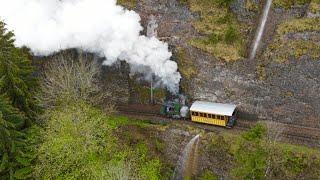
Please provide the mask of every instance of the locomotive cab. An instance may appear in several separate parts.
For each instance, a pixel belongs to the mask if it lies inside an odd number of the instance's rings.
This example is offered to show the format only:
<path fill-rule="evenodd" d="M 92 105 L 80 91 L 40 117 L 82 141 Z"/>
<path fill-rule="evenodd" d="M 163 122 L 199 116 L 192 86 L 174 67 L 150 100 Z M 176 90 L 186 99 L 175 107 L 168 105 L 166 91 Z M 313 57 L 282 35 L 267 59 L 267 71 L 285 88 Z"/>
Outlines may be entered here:
<path fill-rule="evenodd" d="M 177 102 L 173 101 L 167 101 L 161 105 L 160 112 L 161 115 L 166 116 L 170 118 L 174 118 L 177 119 L 182 118 L 186 118 L 188 115 L 189 108 L 188 107 L 181 104 Z"/>
<path fill-rule="evenodd" d="M 160 112 L 161 115 L 166 116 L 172 118 L 180 118 L 180 113 L 181 105 L 179 103 L 170 101 L 168 101 L 166 102 L 161 105 Z"/>

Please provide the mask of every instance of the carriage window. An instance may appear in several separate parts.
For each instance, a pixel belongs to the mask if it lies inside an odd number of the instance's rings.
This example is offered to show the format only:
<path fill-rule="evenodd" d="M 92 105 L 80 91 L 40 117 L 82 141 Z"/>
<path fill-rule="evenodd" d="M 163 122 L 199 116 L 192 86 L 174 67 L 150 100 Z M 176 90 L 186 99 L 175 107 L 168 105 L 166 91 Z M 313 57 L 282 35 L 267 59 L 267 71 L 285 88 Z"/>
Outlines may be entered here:
<path fill-rule="evenodd" d="M 203 113 L 199 113 L 201 117 L 203 117 Z"/>
<path fill-rule="evenodd" d="M 210 114 L 208 114 L 208 118 L 212 118 L 212 115 Z"/>
<path fill-rule="evenodd" d="M 216 119 L 216 116 L 214 115 L 211 116 L 213 117 L 211 118 Z"/>
<path fill-rule="evenodd" d="M 219 115 L 215 116 L 218 118 L 215 119 L 220 119 L 222 117 Z"/>
<path fill-rule="evenodd" d="M 198 116 L 199 115 L 198 112 L 194 112 L 195 116 Z"/>
<path fill-rule="evenodd" d="M 204 113 L 204 117 L 208 117 L 208 114 Z"/>
<path fill-rule="evenodd" d="M 223 116 L 221 116 L 221 120 L 225 120 L 225 117 Z"/>

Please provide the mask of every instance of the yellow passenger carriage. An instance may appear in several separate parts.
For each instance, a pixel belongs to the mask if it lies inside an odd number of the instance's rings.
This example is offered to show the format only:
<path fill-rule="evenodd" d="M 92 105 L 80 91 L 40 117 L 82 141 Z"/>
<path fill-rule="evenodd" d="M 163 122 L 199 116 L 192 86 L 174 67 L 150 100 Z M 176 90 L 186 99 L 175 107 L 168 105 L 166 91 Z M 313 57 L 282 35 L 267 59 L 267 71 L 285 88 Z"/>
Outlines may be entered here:
<path fill-rule="evenodd" d="M 221 126 L 231 128 L 235 124 L 236 118 L 236 105 L 230 104 L 215 103 L 209 102 L 199 101 L 195 101 L 190 108 L 190 111 L 191 121 L 209 124 Z"/>

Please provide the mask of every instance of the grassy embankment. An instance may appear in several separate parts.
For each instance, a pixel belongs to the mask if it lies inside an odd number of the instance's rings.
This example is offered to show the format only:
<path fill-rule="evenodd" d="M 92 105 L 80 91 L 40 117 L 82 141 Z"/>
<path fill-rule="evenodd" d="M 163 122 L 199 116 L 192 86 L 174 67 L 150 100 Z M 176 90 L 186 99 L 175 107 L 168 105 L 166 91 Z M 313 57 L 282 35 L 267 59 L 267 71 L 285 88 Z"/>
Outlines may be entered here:
<path fill-rule="evenodd" d="M 274 6 L 277 7 L 288 9 L 289 9 L 293 6 L 304 5 L 311 2 L 311 1 L 315 1 L 313 0 L 274 0 L 273 3 Z M 314 0 L 316 1 L 318 0 Z"/>
<path fill-rule="evenodd" d="M 244 56 L 245 52 L 245 46 L 244 33 L 246 29 L 246 26 L 238 22 L 236 18 L 230 9 L 230 4 L 234 1 L 232 0 L 180 0 L 180 4 L 188 5 L 191 11 L 199 14 L 199 19 L 193 22 L 193 26 L 201 35 L 201 37 L 189 40 L 189 42 L 191 45 L 204 51 L 219 59 L 229 62 L 230 61 L 234 61 Z M 251 3 L 247 3 L 247 7 L 251 10 L 256 11 L 258 8 Z"/>
<path fill-rule="evenodd" d="M 317 38 L 316 35 L 309 35 L 309 38 L 306 39 L 302 38 L 289 38 L 288 35 L 292 34 L 315 33 L 320 33 L 320 17 L 314 18 L 300 17 L 302 18 L 294 18 L 283 22 L 277 27 L 275 41 L 271 44 L 270 44 L 265 54 L 269 59 L 272 59 L 278 62 L 282 62 L 287 61 L 290 57 L 299 58 L 304 55 L 308 56 L 312 59 L 318 59 L 320 56 L 320 46 L 317 42 Z M 309 6 L 309 12 L 316 13 L 316 12 L 320 13 L 320 1 L 316 0 L 312 0 Z M 302 3 L 307 3 L 304 1 L 296 1 Z"/>
<path fill-rule="evenodd" d="M 228 176 L 237 179 L 316 179 L 320 177 L 320 153 L 319 149 L 312 149 L 302 146 L 287 144 L 275 141 L 269 131 L 263 125 L 258 125 L 250 130 L 241 134 L 241 136 L 228 133 L 223 133 L 219 135 L 211 133 L 205 134 L 202 138 L 202 142 L 204 144 L 204 149 L 212 158 L 211 162 L 215 161 L 222 165 L 211 169 L 227 170 Z M 209 171 L 210 166 L 206 172 L 205 170 L 203 176 L 213 175 L 215 174 Z"/>
<path fill-rule="evenodd" d="M 123 6 L 129 9 L 133 9 L 136 5 L 136 0 L 117 0 L 117 2 L 118 4 Z"/>
<path fill-rule="evenodd" d="M 38 160 L 34 167 L 34 176 L 41 179 L 44 178 L 54 179 L 59 178 L 67 179 L 71 178 L 92 179 L 113 179 L 133 177 L 137 179 L 158 179 L 169 176 L 171 172 L 160 159 L 159 153 L 152 152 L 158 150 L 162 141 L 154 137 L 158 141 L 152 141 L 147 137 L 143 137 L 134 142 L 136 134 L 132 131 L 121 131 L 121 128 L 127 126 L 139 129 L 152 132 L 153 126 L 139 121 L 132 121 L 124 117 L 109 116 L 100 110 L 84 102 L 77 101 L 59 105 L 56 109 L 47 111 L 47 125 L 45 130 L 40 135 L 42 143 L 38 146 Z M 150 148 L 151 146 L 156 148 Z"/>

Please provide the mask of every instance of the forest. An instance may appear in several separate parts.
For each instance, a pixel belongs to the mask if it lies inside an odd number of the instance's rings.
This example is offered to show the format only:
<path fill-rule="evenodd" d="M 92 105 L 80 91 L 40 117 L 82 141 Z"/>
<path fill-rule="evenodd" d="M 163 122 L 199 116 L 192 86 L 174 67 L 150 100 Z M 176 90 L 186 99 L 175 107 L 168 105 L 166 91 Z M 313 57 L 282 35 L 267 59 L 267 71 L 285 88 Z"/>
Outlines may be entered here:
<path fill-rule="evenodd" d="M 83 57 L 73 58 L 64 54 L 58 56 L 46 65 L 42 73 L 37 72 L 36 68 L 31 62 L 27 48 L 15 48 L 14 43 L 14 33 L 6 31 L 5 23 L 1 23 L 0 29 L 1 87 L 0 107 L 1 111 L 1 150 L 1 165 L 0 171 L 1 179 L 170 179 L 173 169 L 162 156 L 164 145 L 160 138 L 146 137 L 137 141 L 129 131 L 117 131 L 123 127 L 136 128 L 149 131 L 158 131 L 153 128 L 162 128 L 167 125 L 154 125 L 147 121 L 135 121 L 122 116 L 114 115 L 115 109 L 111 102 L 100 102 L 99 99 L 108 99 L 109 93 L 103 92 L 95 82 L 99 75 L 99 66 Z M 220 161 L 231 160 L 233 169 L 229 173 L 236 178 L 265 179 L 287 177 L 288 179 L 302 177 L 311 179 L 320 176 L 320 151 L 289 145 L 280 144 L 274 141 L 274 137 L 270 137 L 265 125 L 257 125 L 257 126 L 230 142 L 229 135 L 222 135 L 206 134 L 204 138 L 208 141 L 206 145 L 209 153 L 219 155 Z M 212 171 L 206 170 L 201 175 L 202 179 L 216 179 L 217 177 Z M 155 148 L 149 148 L 151 142 Z"/>
<path fill-rule="evenodd" d="M 134 38 L 123 36 L 115 44 L 122 48 L 128 48 L 118 44 L 124 43 L 131 47 L 127 57 L 131 60 L 114 65 L 121 67 L 108 74 L 102 58 L 94 52 L 76 49 L 79 45 L 44 55 L 37 56 L 32 47 L 16 45 L 22 35 L 10 29 L 7 23 L 0 17 L 0 179 L 72 179 L 143 180 L 174 179 L 181 158 L 192 137 L 200 137 L 198 146 L 193 149 L 195 162 L 189 168 L 191 175 L 183 178 L 205 180 L 230 179 L 320 179 L 320 154 L 319 143 L 310 145 L 292 137 L 287 139 L 283 135 L 285 130 L 271 119 L 291 120 L 296 127 L 303 120 L 314 128 L 319 127 L 318 104 L 318 91 L 319 33 L 319 0 L 274 0 L 272 8 L 276 9 L 271 16 L 278 24 L 267 21 L 272 29 L 267 31 L 262 50 L 258 49 L 257 62 L 248 61 L 247 56 L 250 42 L 254 35 L 254 27 L 256 15 L 261 13 L 262 5 L 256 5 L 261 2 L 245 1 L 245 8 L 233 6 L 234 0 L 178 0 L 169 5 L 153 1 L 118 0 L 118 4 L 141 13 L 152 11 L 152 15 L 158 13 L 159 26 L 158 35 L 162 38 L 170 37 L 168 45 L 154 39 L 142 41 L 146 38 L 138 33 L 136 37 L 144 43 L 130 42 Z M 133 69 L 142 65 L 151 68 L 168 90 L 161 87 L 154 90 L 155 102 L 159 102 L 168 94 L 178 89 L 194 99 L 205 99 L 234 102 L 241 105 L 242 111 L 241 118 L 250 119 L 255 125 L 243 130 L 235 129 L 228 130 L 217 127 L 210 131 L 185 123 L 181 120 L 160 121 L 132 116 L 121 113 L 117 104 L 121 101 L 145 104 L 149 103 L 149 84 L 139 81 L 145 69 Z M 138 55 L 149 58 L 155 58 L 159 64 L 166 65 L 167 69 L 151 61 L 138 62 Z M 157 50 L 155 54 L 143 54 L 141 50 L 142 45 L 150 47 L 146 52 Z M 106 39 L 120 35 L 116 31 L 113 35 L 110 27 L 110 35 Z M 141 16 L 142 25 L 146 26 L 147 17 Z M 286 18 L 283 22 L 279 16 L 284 14 Z M 111 44 L 103 44 L 98 50 Z M 312 17 L 305 16 L 310 11 Z M 142 73 L 137 75 L 132 69 Z M 86 49 L 93 48 L 90 43 Z M 130 86 L 126 90 L 123 86 Z"/>

